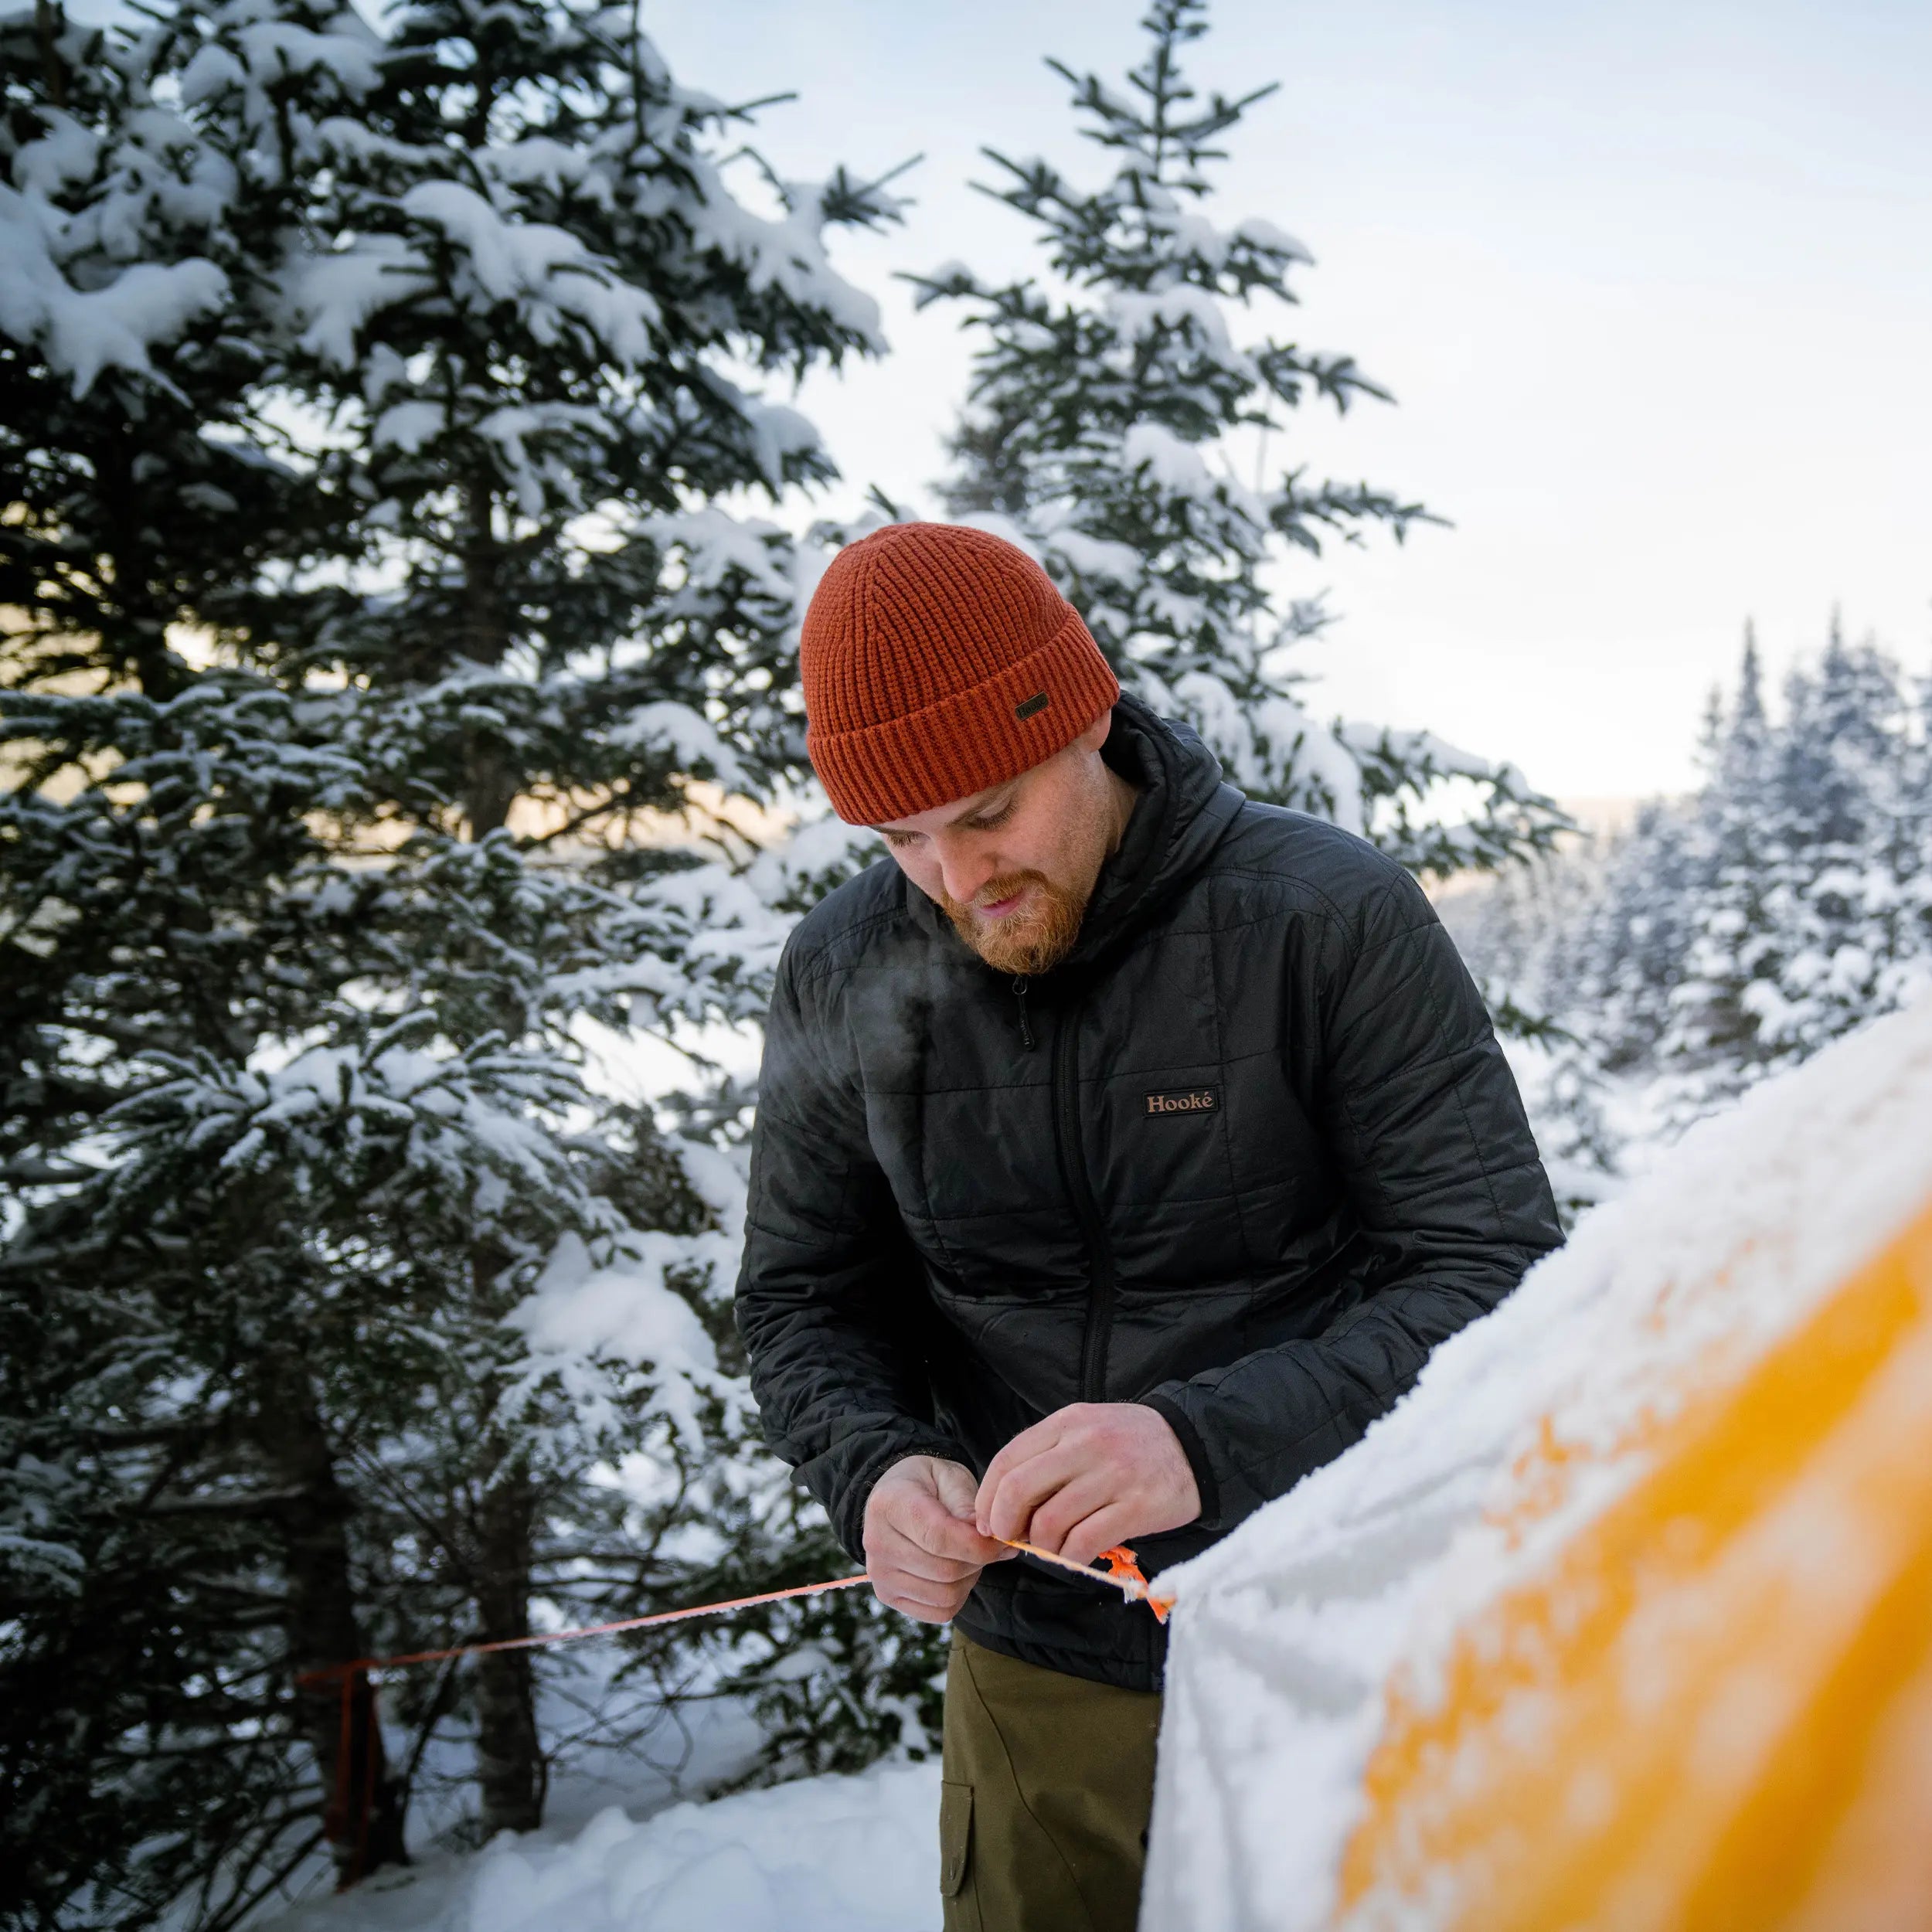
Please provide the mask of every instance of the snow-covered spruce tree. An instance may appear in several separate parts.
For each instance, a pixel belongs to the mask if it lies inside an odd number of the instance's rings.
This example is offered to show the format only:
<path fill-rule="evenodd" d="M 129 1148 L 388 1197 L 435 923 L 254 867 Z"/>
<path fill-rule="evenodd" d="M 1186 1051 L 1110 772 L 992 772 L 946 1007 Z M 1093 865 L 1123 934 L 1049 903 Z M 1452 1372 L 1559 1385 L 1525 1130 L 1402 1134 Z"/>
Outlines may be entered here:
<path fill-rule="evenodd" d="M 1308 402 L 1382 396 L 1349 358 L 1320 355 L 1273 338 L 1238 341 L 1234 318 L 1258 305 L 1293 304 L 1290 274 L 1310 256 L 1273 222 L 1253 217 L 1219 227 L 1203 212 L 1221 140 L 1272 87 L 1202 98 L 1182 77 L 1179 55 L 1206 31 L 1206 0 L 1156 0 L 1142 22 L 1150 44 L 1123 90 L 1062 66 L 1083 133 L 1113 159 L 1111 178 L 1083 187 L 1046 161 L 986 152 L 1005 178 L 988 192 L 1036 226 L 1052 277 L 991 287 L 957 264 L 917 278 L 921 301 L 961 301 L 979 339 L 965 420 L 954 445 L 957 468 L 943 490 L 952 515 L 994 516 L 1039 554 L 1128 684 L 1162 711 L 1187 717 L 1250 794 L 1314 811 L 1369 834 L 1418 872 L 1489 867 L 1545 848 L 1563 819 L 1515 770 L 1454 750 L 1427 733 L 1321 723 L 1299 698 L 1294 646 L 1328 621 L 1317 599 L 1283 599 L 1276 583 L 1284 560 L 1383 524 L 1399 539 L 1423 510 L 1366 485 L 1315 481 L 1291 466 L 1250 487 L 1240 476 L 1294 446 L 1292 412 Z M 1435 810 L 1442 782 L 1463 780 L 1477 807 L 1464 821 L 1446 823 Z"/>
<path fill-rule="evenodd" d="M 1675 918 L 1651 917 L 1644 930 L 1651 943 L 1617 969 L 1610 988 L 1629 1051 L 1656 1065 L 1677 1060 L 1698 1073 L 1700 1103 L 1736 1093 L 1763 1069 L 1745 992 L 1778 951 L 1774 901 L 1786 884 L 1776 876 L 1801 828 L 1791 823 L 1764 699 L 1762 672 L 1753 628 L 1747 624 L 1735 702 L 1729 711 L 1713 691 L 1699 743 L 1706 777 L 1686 825 L 1674 838 L 1685 862 L 1658 879 L 1651 892 L 1675 900 Z M 1620 874 L 1621 900 L 1646 889 L 1626 872 Z"/>
<path fill-rule="evenodd" d="M 1932 980 L 1932 786 L 1923 692 L 1910 691 L 1893 660 L 1871 645 L 1848 645 L 1835 624 L 1818 663 L 1792 673 L 1776 716 L 1765 702 L 1756 641 L 1747 627 L 1735 696 L 1713 699 L 1703 733 L 1704 784 L 1689 799 L 1652 803 L 1601 855 L 1566 854 L 1548 863 L 1556 885 L 1542 896 L 1543 924 L 1525 931 L 1526 907 L 1512 884 L 1476 903 L 1463 937 L 1480 961 L 1513 947 L 1527 965 L 1523 995 L 1568 1036 L 1549 1071 L 1570 1083 L 1570 1097 L 1531 1077 L 1525 1086 L 1546 1141 L 1600 1140 L 1613 1172 L 1627 1149 L 1662 1139 L 1872 1017 L 1901 1005 Z"/>
<path fill-rule="evenodd" d="M 1621 1176 L 1619 1147 L 1604 1107 L 1605 1079 L 1594 1036 L 1587 1040 L 1576 1029 L 1577 1004 L 1567 981 L 1573 931 L 1595 912 L 1603 894 L 1604 854 L 1593 840 L 1581 836 L 1557 851 L 1465 883 L 1440 900 L 1440 916 L 1488 998 L 1528 1108 L 1560 1214 L 1568 1226 L 1582 1210 L 1613 1192 Z"/>
<path fill-rule="evenodd" d="M 1717 726 L 1712 781 L 1699 798 L 1696 829 L 1702 886 L 1659 1060 L 1683 1085 L 1677 1112 L 1687 1119 L 1730 1098 L 1773 1069 L 1801 1059 L 1871 1016 L 1893 1009 L 1927 981 L 1932 956 L 1932 853 L 1924 842 L 1928 801 L 1922 794 L 1923 739 L 1896 663 L 1872 646 L 1847 645 L 1835 619 L 1816 669 L 1797 668 L 1786 682 L 1783 716 L 1773 726 L 1765 719 L 1754 653 L 1748 645 L 1737 704 Z"/>
<path fill-rule="evenodd" d="M 1555 1018 L 1566 1036 L 1544 1073 L 1569 1083 L 1580 1097 L 1599 1081 L 1649 1084 L 1669 1047 L 1695 1026 L 1736 1039 L 1738 1022 L 1714 985 L 1704 990 L 1694 1015 L 1685 980 L 1702 930 L 1726 930 L 1734 940 L 1762 928 L 1755 913 L 1776 807 L 1757 645 L 1747 624 L 1735 709 L 1727 713 L 1720 692 L 1710 695 L 1699 743 L 1705 782 L 1692 798 L 1648 801 L 1620 834 L 1579 844 L 1476 893 L 1459 917 L 1458 937 L 1478 976 L 1502 987 L 1522 1005 Z M 1565 1121 L 1564 1108 L 1533 1075 L 1525 1084 L 1545 1144 L 1589 1134 L 1599 1116 Z"/>
<path fill-rule="evenodd" d="M 291 286 L 291 388 L 331 426 L 327 480 L 360 500 L 384 594 L 350 594 L 300 655 L 366 692 L 355 740 L 411 831 L 393 872 L 429 879 L 456 833 L 501 843 L 513 808 L 527 847 L 560 853 L 560 867 L 505 863 L 508 889 L 528 897 L 541 882 L 583 957 L 508 956 L 501 920 L 477 920 L 461 1000 L 440 1008 L 454 1037 L 570 1036 L 574 1018 L 750 1016 L 776 927 L 754 921 L 751 961 L 730 937 L 732 882 L 620 844 L 642 815 L 682 811 L 694 779 L 758 793 L 796 762 L 796 732 L 782 702 L 794 596 L 785 538 L 717 507 L 733 492 L 779 490 L 829 473 L 810 426 L 730 379 L 732 365 L 791 369 L 872 344 L 871 309 L 826 269 L 818 236 L 827 223 L 878 219 L 888 204 L 846 181 L 784 189 L 775 219 L 756 217 L 725 189 L 706 141 L 726 114 L 675 87 L 648 43 L 587 9 L 451 6 L 399 13 L 375 87 L 321 72 L 296 113 L 257 108 L 247 22 L 222 20 L 202 62 L 211 107 L 230 109 L 263 173 L 323 168 L 315 250 Z M 505 1417 L 502 1374 L 468 1377 L 475 1413 L 447 1407 L 456 1455 L 446 1494 L 412 1497 L 417 1518 L 458 1526 L 447 1553 L 471 1577 L 481 1635 L 522 1634 L 533 1590 L 567 1597 L 580 1559 L 593 1578 L 621 1570 L 609 1534 L 587 1560 L 570 1505 L 612 1447 L 528 1383 L 522 1417 Z M 485 1659 L 474 1674 L 485 1828 L 535 1822 L 543 1775 L 526 1654 Z M 521 1345 L 503 1324 L 523 1289 L 502 1253 L 478 1252 L 468 1308 L 482 1346 Z M 729 1264 L 717 1255 L 687 1285 L 726 1286 Z"/>
<path fill-rule="evenodd" d="M 354 767 L 298 719 L 286 692 L 182 658 L 172 632 L 250 576 L 301 562 L 319 505 L 271 455 L 247 400 L 263 362 L 249 267 L 223 225 L 233 177 L 154 89 L 168 62 L 157 36 L 104 36 L 44 9 L 5 22 L 0 200 L 0 715 L 6 790 L 0 818 L 0 1152 L 9 1186 L 0 1264 L 6 1442 L 5 1869 L 9 1904 L 34 1919 L 143 1919 L 234 1849 L 233 1887 L 213 1897 L 213 1917 L 316 1828 L 284 1727 L 291 1700 L 284 1665 L 304 1645 L 360 1647 L 343 1512 L 301 1357 L 302 1311 L 318 1271 L 304 1262 L 299 1219 L 223 1176 L 184 1117 L 177 1138 L 198 1185 L 175 1192 L 141 1172 L 127 1112 L 200 1063 L 240 1070 L 263 1040 L 298 1036 L 317 1020 L 313 980 L 340 966 L 342 908 L 315 921 L 288 889 L 321 855 L 306 818 L 353 791 Z M 311 1743 L 325 1775 L 334 1768 L 335 1733 Z"/>
<path fill-rule="evenodd" d="M 533 1604 L 638 1609 L 709 1580 L 821 1570 L 830 1538 L 769 1508 L 722 1308 L 742 1186 L 729 1131 L 702 1145 L 600 1100 L 583 1079 L 582 1025 L 750 1018 L 784 925 L 730 866 L 624 835 L 692 804 L 701 779 L 757 795 L 801 766 L 787 671 L 794 594 L 789 540 L 718 502 L 829 473 L 807 424 L 754 393 L 756 376 L 874 345 L 869 309 L 825 265 L 820 231 L 889 212 L 876 189 L 784 186 L 762 216 L 734 198 L 712 152 L 736 116 L 675 86 L 648 42 L 616 16 L 536 6 L 402 12 L 381 36 L 353 14 L 256 1 L 175 10 L 121 36 L 77 33 L 52 14 L 10 23 L 0 312 L 9 515 L 0 526 L 9 775 L 0 859 L 6 1158 L 19 1202 L 5 1227 L 8 1454 L 19 1516 L 9 1607 L 12 1861 L 39 1913 L 139 1923 L 185 1894 L 199 1923 L 231 1924 L 310 1851 L 335 1767 L 332 1702 L 292 1694 L 293 1672 L 369 1651 L 527 1629 Z M 482 1827 L 533 1822 L 546 1765 L 524 1665 L 442 1686 L 468 1709 L 480 1749 Z M 379 1770 L 367 1862 L 400 1852 L 404 1771 Z M 587 1479 L 627 1455 L 659 1473 L 641 1500 Z M 445 1702 L 412 1682 L 389 1714 L 427 1730 Z"/>

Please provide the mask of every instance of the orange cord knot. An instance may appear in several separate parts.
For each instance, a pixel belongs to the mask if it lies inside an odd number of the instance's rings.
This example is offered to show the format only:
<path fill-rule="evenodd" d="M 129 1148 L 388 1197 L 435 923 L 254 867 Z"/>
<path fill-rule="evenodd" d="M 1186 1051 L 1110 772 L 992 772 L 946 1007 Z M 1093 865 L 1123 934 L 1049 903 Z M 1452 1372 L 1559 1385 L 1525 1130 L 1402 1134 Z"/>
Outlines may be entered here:
<path fill-rule="evenodd" d="M 1122 1545 L 1101 1552 L 1094 1560 L 1107 1565 L 1112 1578 L 1139 1585 L 1138 1596 L 1150 1606 L 1158 1621 L 1165 1624 L 1172 1606 L 1172 1598 L 1157 1597 L 1138 1564 L 1134 1550 Z"/>

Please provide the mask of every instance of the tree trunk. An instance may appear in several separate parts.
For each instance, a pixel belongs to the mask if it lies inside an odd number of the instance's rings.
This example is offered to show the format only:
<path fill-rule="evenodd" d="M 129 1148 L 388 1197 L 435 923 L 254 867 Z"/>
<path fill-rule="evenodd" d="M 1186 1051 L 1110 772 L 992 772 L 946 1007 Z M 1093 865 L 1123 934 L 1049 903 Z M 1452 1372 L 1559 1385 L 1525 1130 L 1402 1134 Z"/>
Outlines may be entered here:
<path fill-rule="evenodd" d="M 534 1830 L 541 1824 L 547 1775 L 536 1720 L 533 1668 L 528 1649 L 488 1654 L 478 1659 L 474 1690 L 478 1715 L 478 1770 L 485 1832 Z M 519 1464 L 500 1469 L 484 1498 L 478 1524 L 477 1599 L 485 1641 L 527 1636 L 534 1497 L 527 1474 Z"/>
<path fill-rule="evenodd" d="M 463 656 L 474 663 L 495 667 L 507 655 L 511 640 L 502 582 L 504 546 L 495 532 L 493 492 L 487 482 L 474 481 L 467 488 L 468 530 L 461 552 L 463 580 L 461 619 L 455 644 Z M 504 825 L 521 786 L 522 774 L 513 769 L 502 739 L 488 728 L 471 726 L 465 730 L 464 808 L 470 837 L 474 841 Z"/>
<path fill-rule="evenodd" d="M 35 0 L 36 32 L 48 98 L 55 107 L 64 109 L 68 104 L 67 70 L 56 46 L 66 28 L 64 9 L 53 0 Z"/>
<path fill-rule="evenodd" d="M 96 443 L 94 451 L 99 495 L 123 535 L 96 599 L 95 614 L 104 649 L 119 672 L 133 676 L 145 697 L 163 703 L 175 696 L 182 687 L 182 665 L 169 648 L 168 634 L 174 611 L 155 594 L 155 583 L 167 577 L 145 535 L 158 515 L 154 492 L 138 479 L 139 442 L 132 437 L 111 444 Z"/>
<path fill-rule="evenodd" d="M 279 1486 L 300 1492 L 276 1512 L 287 1580 L 287 1633 L 291 1664 L 298 1674 L 345 1664 L 367 1654 L 356 1609 L 347 1531 L 352 1506 L 336 1478 L 333 1456 L 308 1378 L 298 1362 L 275 1355 L 264 1365 L 256 1433 Z M 348 1802 L 331 1821 L 338 1871 L 345 1884 L 383 1866 L 408 1862 L 403 1838 L 403 1795 L 386 1761 L 372 1696 L 352 1686 L 347 1726 L 339 1680 L 301 1689 L 298 1722 L 312 1749 L 332 1811 L 345 1794 Z"/>

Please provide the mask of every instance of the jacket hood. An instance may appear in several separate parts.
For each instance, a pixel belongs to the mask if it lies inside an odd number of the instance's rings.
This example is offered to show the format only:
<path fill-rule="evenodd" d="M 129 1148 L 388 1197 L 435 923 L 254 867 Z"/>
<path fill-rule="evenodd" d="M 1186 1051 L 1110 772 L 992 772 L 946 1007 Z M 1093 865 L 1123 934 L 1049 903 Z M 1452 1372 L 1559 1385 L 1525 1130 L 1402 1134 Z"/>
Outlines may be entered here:
<path fill-rule="evenodd" d="M 1114 723 L 1101 754 L 1106 761 L 1141 793 L 1117 852 L 1103 865 L 1069 964 L 1087 964 L 1140 929 L 1187 879 L 1199 870 L 1244 801 L 1243 794 L 1223 780 L 1220 764 L 1191 727 L 1181 721 L 1162 719 L 1141 700 L 1124 693 L 1114 709 Z"/>

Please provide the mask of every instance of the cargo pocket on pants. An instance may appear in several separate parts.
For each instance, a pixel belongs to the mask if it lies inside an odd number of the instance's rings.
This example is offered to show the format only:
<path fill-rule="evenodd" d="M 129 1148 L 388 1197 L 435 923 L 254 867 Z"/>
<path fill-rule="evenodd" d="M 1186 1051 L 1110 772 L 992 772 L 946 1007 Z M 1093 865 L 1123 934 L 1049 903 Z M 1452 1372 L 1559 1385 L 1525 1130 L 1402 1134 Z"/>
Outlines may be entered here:
<path fill-rule="evenodd" d="M 942 1782 L 940 1818 L 940 1889 L 943 1898 L 954 1898 L 961 1892 L 968 1872 L 971 1855 L 973 1799 L 973 1787 L 970 1783 Z"/>

